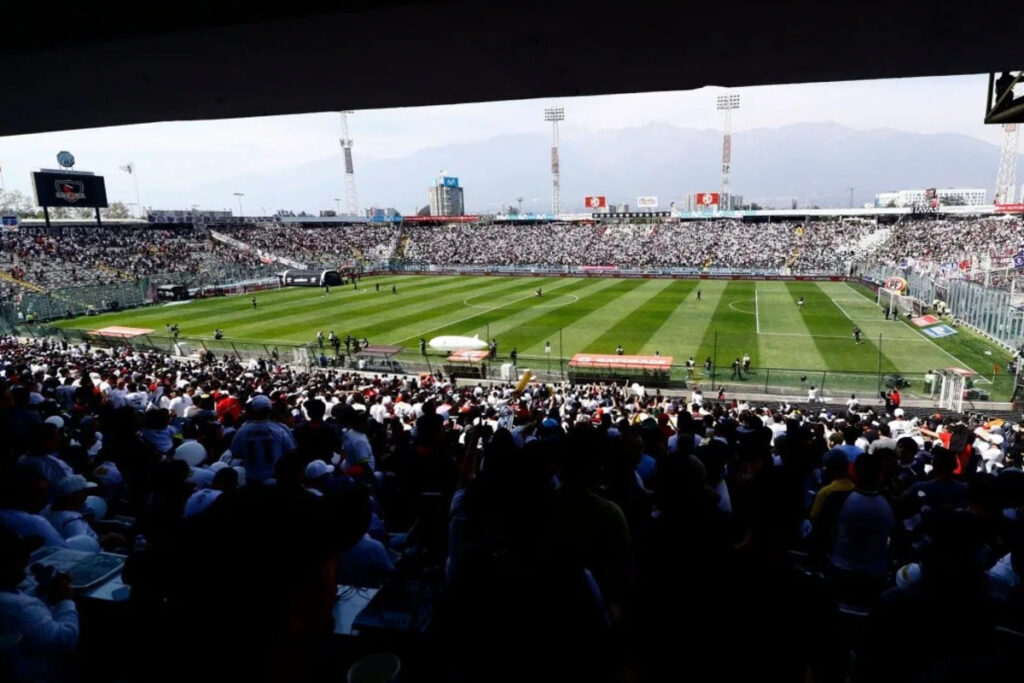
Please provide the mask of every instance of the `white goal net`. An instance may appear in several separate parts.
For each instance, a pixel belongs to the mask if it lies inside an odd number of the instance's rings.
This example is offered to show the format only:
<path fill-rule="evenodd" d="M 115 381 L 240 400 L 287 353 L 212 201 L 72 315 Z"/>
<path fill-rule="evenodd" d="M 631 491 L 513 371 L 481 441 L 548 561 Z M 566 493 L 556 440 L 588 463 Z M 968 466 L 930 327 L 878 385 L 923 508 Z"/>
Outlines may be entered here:
<path fill-rule="evenodd" d="M 899 315 L 904 316 L 910 314 L 916 316 L 921 314 L 924 304 L 914 297 L 899 294 L 891 290 L 881 287 L 878 289 L 876 301 L 882 307 L 891 311 L 898 312 Z"/>

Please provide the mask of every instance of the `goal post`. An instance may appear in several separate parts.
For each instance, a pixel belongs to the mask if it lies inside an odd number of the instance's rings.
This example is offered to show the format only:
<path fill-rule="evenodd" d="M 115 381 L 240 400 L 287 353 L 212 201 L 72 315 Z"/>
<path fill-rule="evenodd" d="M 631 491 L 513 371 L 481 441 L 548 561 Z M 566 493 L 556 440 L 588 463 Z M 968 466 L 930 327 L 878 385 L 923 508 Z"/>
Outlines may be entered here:
<path fill-rule="evenodd" d="M 897 312 L 902 318 L 909 314 L 916 316 L 921 314 L 925 305 L 924 303 L 915 298 L 884 287 L 880 287 L 877 292 L 876 301 L 881 307 L 892 312 Z"/>

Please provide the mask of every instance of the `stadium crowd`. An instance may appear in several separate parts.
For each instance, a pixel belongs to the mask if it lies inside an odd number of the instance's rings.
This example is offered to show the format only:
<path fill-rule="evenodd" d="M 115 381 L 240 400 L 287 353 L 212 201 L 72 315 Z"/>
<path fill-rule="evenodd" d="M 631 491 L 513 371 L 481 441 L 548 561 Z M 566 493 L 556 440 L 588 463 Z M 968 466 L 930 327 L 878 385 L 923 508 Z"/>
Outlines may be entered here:
<path fill-rule="evenodd" d="M 225 231 L 231 236 L 268 252 L 311 264 L 355 258 L 372 262 L 392 260 L 441 265 L 489 265 L 536 264 L 566 266 L 608 265 L 629 268 L 662 267 L 704 267 L 776 269 L 789 266 L 795 270 L 839 270 L 850 257 L 859 239 L 869 233 L 871 229 L 855 223 L 820 223 L 804 228 L 798 223 L 745 224 L 737 221 L 713 222 L 702 221 L 653 225 L 595 225 L 560 223 L 537 225 L 482 224 L 393 226 L 387 225 L 305 228 L 286 225 L 256 228 L 232 228 Z"/>
<path fill-rule="evenodd" d="M 848 262 L 865 258 L 935 273 L 991 256 L 980 265 L 1012 264 L 1012 256 L 1022 247 L 1022 231 L 1019 219 L 926 219 L 904 220 L 890 227 L 888 239 L 869 254 L 861 246 L 877 226 L 859 222 L 797 222 L 747 223 L 736 221 L 697 221 L 648 225 L 618 224 L 508 224 L 295 226 L 290 224 L 217 227 L 222 232 L 265 254 L 288 258 L 312 266 L 343 268 L 353 262 L 370 263 L 398 262 L 441 265 L 496 265 L 611 266 L 623 268 L 722 268 L 778 272 L 786 267 L 794 272 L 844 272 Z M 0 236 L 0 267 L 11 277 L 48 290 L 75 285 L 101 284 L 171 273 L 199 275 L 229 266 L 260 267 L 260 254 L 233 248 L 211 238 L 205 228 L 184 226 L 98 228 L 79 226 L 7 231 Z M 0 285 L 6 298 L 19 290 L 17 283 L 6 281 Z"/>
<path fill-rule="evenodd" d="M 233 227 L 218 229 L 223 233 L 258 249 L 274 255 L 289 258 L 312 267 L 319 265 L 338 268 L 338 263 L 354 260 L 377 262 L 390 260 L 394 253 L 399 235 L 395 227 L 384 225 L 360 225 L 309 227 L 282 224 L 271 227 Z"/>
<path fill-rule="evenodd" d="M 888 241 L 881 251 L 894 264 L 904 262 L 920 271 L 936 274 L 944 269 L 956 269 L 963 260 L 976 268 L 1001 267 L 1012 266 L 1012 256 L 1024 247 L 1024 227 L 1018 217 L 1007 216 L 998 218 L 976 218 L 903 221 L 893 227 Z"/>
<path fill-rule="evenodd" d="M 66 680 L 85 675 L 81 642 L 93 643 L 106 680 L 209 678 L 300 680 L 338 679 L 332 612 L 340 586 L 372 587 L 415 580 L 433 615 L 403 665 L 402 680 L 665 680 L 681 677 L 826 681 L 987 680 L 1006 672 L 998 628 L 1020 618 L 1024 476 L 1019 424 L 938 414 L 912 418 L 896 405 L 758 405 L 710 400 L 697 391 L 674 399 L 639 387 L 593 384 L 463 385 L 439 375 L 385 376 L 291 369 L 268 360 L 181 360 L 122 347 L 102 349 L 6 339 L 0 341 L 0 546 L 0 663 L 5 680 Z M 28 577 L 29 553 L 38 546 L 126 552 L 123 580 L 130 588 L 121 631 L 89 634 L 67 577 Z M 852 602 L 869 614 L 857 637 L 843 623 Z"/>
<path fill-rule="evenodd" d="M 258 258 L 252 253 L 238 250 L 210 239 L 206 231 L 192 226 L 134 227 L 60 226 L 47 231 L 43 229 L 24 229 L 0 233 L 0 264 L 7 273 L 17 279 L 49 290 L 82 285 L 107 284 L 160 274 L 177 273 L 196 274 L 228 264 L 248 266 L 258 265 Z M 17 284 L 6 282 L 9 292 L 14 292 Z"/>

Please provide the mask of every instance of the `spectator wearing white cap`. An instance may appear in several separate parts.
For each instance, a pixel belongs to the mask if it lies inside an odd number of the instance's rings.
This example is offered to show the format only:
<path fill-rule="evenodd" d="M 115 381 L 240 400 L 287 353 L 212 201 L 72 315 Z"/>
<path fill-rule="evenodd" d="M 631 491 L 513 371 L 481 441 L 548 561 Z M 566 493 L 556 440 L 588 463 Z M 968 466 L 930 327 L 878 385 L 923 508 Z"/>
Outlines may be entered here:
<path fill-rule="evenodd" d="M 317 495 L 322 495 L 327 492 L 328 484 L 328 479 L 335 469 L 334 465 L 319 459 L 315 459 L 308 463 L 305 468 L 305 485 L 307 489 Z"/>
<path fill-rule="evenodd" d="M 247 482 L 262 482 L 274 476 L 274 466 L 282 456 L 296 450 L 296 444 L 291 432 L 286 426 L 269 420 L 272 403 L 266 395 L 256 395 L 247 406 L 250 418 L 234 435 L 231 445 L 231 450 L 234 457 L 240 460 L 245 469 Z"/>
<path fill-rule="evenodd" d="M 97 484 L 87 481 L 85 476 L 75 474 L 64 478 L 55 487 L 54 501 L 49 512 L 45 516 L 59 534 L 66 540 L 76 536 L 86 536 L 96 541 L 98 551 L 99 538 L 87 519 L 85 501 L 91 490 L 96 488 Z"/>
<path fill-rule="evenodd" d="M 186 502 L 184 509 L 183 518 L 189 518 L 201 513 L 211 506 L 219 497 L 225 493 L 236 491 L 239 487 L 239 476 L 237 471 L 224 463 L 219 462 L 211 465 L 209 469 L 215 474 L 209 488 L 202 488 L 191 495 Z"/>
<path fill-rule="evenodd" d="M 912 426 L 912 422 L 904 419 L 904 410 L 901 408 L 896 408 L 893 412 L 893 419 L 888 424 L 893 438 L 898 440 L 900 437 L 909 432 Z"/>

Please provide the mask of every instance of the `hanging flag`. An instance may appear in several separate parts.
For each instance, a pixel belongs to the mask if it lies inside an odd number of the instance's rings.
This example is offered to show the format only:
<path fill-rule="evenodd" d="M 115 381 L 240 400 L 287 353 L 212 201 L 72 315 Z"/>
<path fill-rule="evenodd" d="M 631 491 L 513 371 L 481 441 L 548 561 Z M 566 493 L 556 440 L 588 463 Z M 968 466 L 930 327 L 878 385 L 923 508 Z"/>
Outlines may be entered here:
<path fill-rule="evenodd" d="M 1013 263 L 1015 268 L 1024 268 L 1024 250 L 1022 250 L 1013 255 Z"/>
<path fill-rule="evenodd" d="M 132 174 L 134 170 L 134 165 L 133 161 L 119 167 L 119 169 L 128 173 Z"/>

